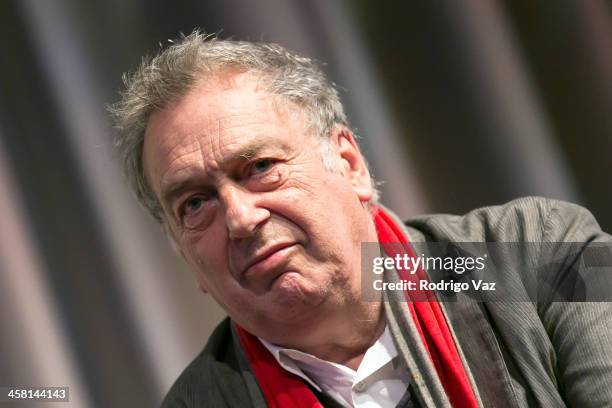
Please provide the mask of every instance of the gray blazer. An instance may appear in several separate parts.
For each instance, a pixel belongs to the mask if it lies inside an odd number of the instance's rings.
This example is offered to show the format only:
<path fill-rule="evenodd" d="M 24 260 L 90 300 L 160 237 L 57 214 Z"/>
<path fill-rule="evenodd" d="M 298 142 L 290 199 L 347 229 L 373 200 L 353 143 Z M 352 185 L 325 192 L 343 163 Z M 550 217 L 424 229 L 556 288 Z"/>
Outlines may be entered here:
<path fill-rule="evenodd" d="M 463 216 L 443 215 L 420 216 L 406 221 L 405 231 L 412 242 L 445 242 L 452 243 L 515 242 L 520 254 L 504 275 L 505 283 L 513 285 L 513 291 L 534 300 L 513 302 L 465 299 L 461 292 L 453 300 L 440 303 L 480 405 L 484 407 L 599 407 L 612 406 L 612 303 L 578 303 L 558 302 L 542 287 L 532 284 L 540 281 L 524 271 L 532 271 L 528 264 L 538 261 L 544 255 L 562 251 L 564 242 L 588 243 L 598 241 L 607 243 L 609 251 L 594 261 L 606 278 L 601 284 L 604 293 L 612 297 L 611 287 L 605 283 L 612 279 L 611 235 L 604 234 L 588 210 L 572 204 L 538 198 L 525 198 L 500 206 L 477 209 Z M 164 399 L 162 407 L 265 407 L 266 403 L 227 319 L 218 326 L 200 355 L 186 368 Z M 397 347 L 408 368 L 411 384 L 401 406 L 451 407 L 411 319 L 401 292 L 385 293 L 386 316 Z M 579 257 L 572 253 L 554 270 L 555 283 L 574 270 Z M 313 390 L 324 406 L 338 406 L 332 399 Z M 587 281 L 598 278 L 579 268 L 582 278 Z M 394 272 L 387 272 L 384 277 L 389 281 L 399 279 Z"/>
<path fill-rule="evenodd" d="M 567 203 L 539 198 L 523 198 L 501 206 L 477 209 L 463 216 L 443 215 L 420 216 L 407 221 L 405 231 L 412 242 L 516 242 L 521 256 L 505 272 L 505 284 L 515 283 L 514 292 L 524 291 L 521 301 L 481 302 L 463 298 L 460 292 L 453 301 L 440 302 L 474 389 L 483 407 L 599 407 L 612 406 L 612 302 L 560 302 L 551 297 L 546 285 L 530 287 L 542 281 L 533 277 L 522 275 L 531 261 L 542 261 L 541 256 L 554 254 L 557 260 L 567 254 L 563 263 L 558 261 L 553 281 L 559 283 L 572 271 L 579 271 L 581 280 L 588 281 L 603 276 L 597 283 L 608 295 L 605 299 L 612 299 L 610 281 L 612 277 L 612 236 L 602 232 L 592 215 L 582 207 Z M 430 407 L 450 406 L 431 363 L 403 306 L 400 293 L 389 293 L 386 305 L 388 320 L 398 347 L 407 362 L 415 390 L 423 406 Z M 581 258 L 574 250 L 566 254 L 558 254 L 567 247 L 562 242 L 584 243 L 603 242 L 594 254 L 600 258 L 593 262 L 601 267 L 590 274 L 583 264 L 575 265 Z M 393 274 L 386 279 L 398 279 Z"/>

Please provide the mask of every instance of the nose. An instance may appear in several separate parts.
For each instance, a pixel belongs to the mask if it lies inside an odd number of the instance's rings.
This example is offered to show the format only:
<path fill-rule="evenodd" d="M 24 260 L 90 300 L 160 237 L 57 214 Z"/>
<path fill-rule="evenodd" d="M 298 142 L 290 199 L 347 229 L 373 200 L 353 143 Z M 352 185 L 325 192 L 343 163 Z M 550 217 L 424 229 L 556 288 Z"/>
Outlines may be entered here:
<path fill-rule="evenodd" d="M 227 185 L 219 190 L 220 200 L 223 204 L 225 208 L 225 221 L 229 234 L 229 238 L 233 240 L 250 237 L 257 230 L 258 226 L 270 217 L 270 211 L 257 205 L 257 194 L 249 191 L 241 186 L 233 185 Z"/>

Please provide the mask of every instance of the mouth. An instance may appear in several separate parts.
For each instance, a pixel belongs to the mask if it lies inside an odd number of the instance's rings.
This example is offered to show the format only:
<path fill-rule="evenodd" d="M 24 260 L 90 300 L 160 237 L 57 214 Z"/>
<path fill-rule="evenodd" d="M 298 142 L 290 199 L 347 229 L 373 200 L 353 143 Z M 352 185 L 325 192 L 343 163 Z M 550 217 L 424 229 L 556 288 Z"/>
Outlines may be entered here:
<path fill-rule="evenodd" d="M 243 271 L 242 276 L 245 277 L 256 276 L 261 275 L 280 266 L 285 260 L 287 255 L 293 248 L 297 244 L 293 243 L 281 243 L 270 246 L 253 257 L 247 264 Z"/>

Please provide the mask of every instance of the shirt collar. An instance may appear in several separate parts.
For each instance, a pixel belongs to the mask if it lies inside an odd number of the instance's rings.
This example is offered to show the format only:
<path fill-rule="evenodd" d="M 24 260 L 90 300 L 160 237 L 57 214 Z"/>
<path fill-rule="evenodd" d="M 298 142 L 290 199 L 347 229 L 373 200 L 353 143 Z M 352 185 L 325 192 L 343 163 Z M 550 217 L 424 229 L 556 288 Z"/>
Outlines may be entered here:
<path fill-rule="evenodd" d="M 340 364 L 320 359 L 313 355 L 298 350 L 281 347 L 259 338 L 261 342 L 271 353 L 279 364 L 286 370 L 302 378 L 320 392 L 325 388 L 330 388 L 335 383 L 352 383 L 361 381 L 393 361 L 398 355 L 398 353 L 387 325 L 384 332 L 374 344 L 367 350 L 357 372 Z"/>

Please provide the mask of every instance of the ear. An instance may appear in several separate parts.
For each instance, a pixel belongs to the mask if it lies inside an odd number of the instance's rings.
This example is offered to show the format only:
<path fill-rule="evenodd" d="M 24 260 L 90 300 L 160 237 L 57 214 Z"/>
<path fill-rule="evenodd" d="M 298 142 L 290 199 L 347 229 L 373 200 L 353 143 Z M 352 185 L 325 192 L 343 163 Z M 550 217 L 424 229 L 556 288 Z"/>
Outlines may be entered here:
<path fill-rule="evenodd" d="M 204 293 L 208 293 L 206 284 L 203 280 L 199 278 L 199 274 L 197 272 L 197 266 L 192 263 L 189 258 L 186 257 L 184 251 L 177 242 L 176 238 L 171 228 L 164 222 L 160 226 L 162 232 L 168 240 L 170 245 L 176 254 L 179 254 L 181 257 L 188 265 L 194 274 L 196 278 L 199 289 Z"/>
<path fill-rule="evenodd" d="M 350 182 L 352 187 L 359 198 L 361 202 L 368 202 L 373 196 L 373 191 L 370 174 L 368 170 L 366 162 L 360 151 L 352 132 L 347 127 L 339 127 L 333 130 L 332 138 L 337 147 L 340 158 L 341 168 L 341 172 L 346 179 Z"/>

